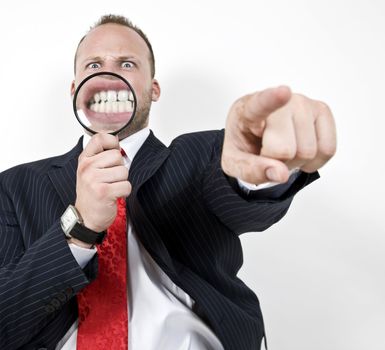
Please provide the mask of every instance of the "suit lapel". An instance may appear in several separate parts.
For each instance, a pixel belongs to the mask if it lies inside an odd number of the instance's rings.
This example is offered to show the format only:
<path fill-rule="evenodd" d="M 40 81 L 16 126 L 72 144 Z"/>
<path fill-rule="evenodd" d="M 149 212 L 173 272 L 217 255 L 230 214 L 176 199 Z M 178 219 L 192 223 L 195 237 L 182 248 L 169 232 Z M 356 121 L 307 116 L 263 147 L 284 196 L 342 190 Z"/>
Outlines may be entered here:
<path fill-rule="evenodd" d="M 144 182 L 148 180 L 156 171 L 166 159 L 170 153 L 168 148 L 160 141 L 155 137 L 151 130 L 150 134 L 134 158 L 130 168 L 129 177 L 129 181 L 131 182 L 133 190 L 136 192 Z"/>
<path fill-rule="evenodd" d="M 139 198 L 138 193 L 141 187 L 150 177 L 154 175 L 170 154 L 169 149 L 154 136 L 152 131 L 136 155 L 131 165 L 129 175 L 129 180 L 132 186 L 132 191 L 127 200 L 127 207 L 132 224 L 138 237 L 151 256 L 167 275 L 174 280 L 177 276 L 173 263 L 168 251 L 161 238 L 157 228 L 153 224 L 152 220 L 145 211 Z M 151 198 L 141 199 L 144 200 L 151 200 Z"/>

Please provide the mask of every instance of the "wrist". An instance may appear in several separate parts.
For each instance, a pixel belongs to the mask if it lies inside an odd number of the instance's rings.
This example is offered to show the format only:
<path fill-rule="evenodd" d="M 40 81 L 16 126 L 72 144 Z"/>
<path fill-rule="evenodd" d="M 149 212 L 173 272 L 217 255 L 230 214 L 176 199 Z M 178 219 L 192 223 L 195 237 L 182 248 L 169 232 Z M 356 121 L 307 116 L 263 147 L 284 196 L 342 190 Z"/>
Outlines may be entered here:
<path fill-rule="evenodd" d="M 74 206 L 69 205 L 64 213 L 61 218 L 61 226 L 67 239 L 76 239 L 77 245 L 84 244 L 91 246 L 95 244 L 101 244 L 106 235 L 106 231 L 99 232 L 92 230 L 85 226 L 82 219 L 80 214 Z"/>

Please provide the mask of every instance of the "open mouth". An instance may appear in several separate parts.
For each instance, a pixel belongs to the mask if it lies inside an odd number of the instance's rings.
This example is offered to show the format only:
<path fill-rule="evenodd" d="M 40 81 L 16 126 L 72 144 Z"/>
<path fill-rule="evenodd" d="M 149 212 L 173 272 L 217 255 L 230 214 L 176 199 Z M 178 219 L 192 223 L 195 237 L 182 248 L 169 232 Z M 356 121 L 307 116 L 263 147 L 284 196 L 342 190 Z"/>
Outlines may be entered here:
<path fill-rule="evenodd" d="M 87 82 L 79 91 L 77 98 L 77 110 L 84 125 L 98 132 L 108 130 L 118 129 L 124 126 L 132 119 L 135 108 L 135 101 L 132 89 L 126 83 L 119 79 L 112 79 L 109 77 L 94 77 Z"/>

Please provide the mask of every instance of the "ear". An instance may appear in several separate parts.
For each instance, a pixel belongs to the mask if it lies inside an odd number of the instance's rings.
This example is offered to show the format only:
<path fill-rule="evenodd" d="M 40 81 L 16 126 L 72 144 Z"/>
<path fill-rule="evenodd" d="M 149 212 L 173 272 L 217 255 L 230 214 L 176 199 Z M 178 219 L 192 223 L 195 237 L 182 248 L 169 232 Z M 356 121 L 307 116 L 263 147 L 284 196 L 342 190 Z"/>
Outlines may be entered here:
<path fill-rule="evenodd" d="M 160 86 L 157 80 L 155 79 L 153 79 L 152 82 L 152 101 L 154 102 L 158 101 L 158 100 L 160 96 L 161 91 Z"/>
<path fill-rule="evenodd" d="M 70 93 L 72 98 L 74 96 L 75 90 L 75 80 L 73 80 L 71 84 Z"/>

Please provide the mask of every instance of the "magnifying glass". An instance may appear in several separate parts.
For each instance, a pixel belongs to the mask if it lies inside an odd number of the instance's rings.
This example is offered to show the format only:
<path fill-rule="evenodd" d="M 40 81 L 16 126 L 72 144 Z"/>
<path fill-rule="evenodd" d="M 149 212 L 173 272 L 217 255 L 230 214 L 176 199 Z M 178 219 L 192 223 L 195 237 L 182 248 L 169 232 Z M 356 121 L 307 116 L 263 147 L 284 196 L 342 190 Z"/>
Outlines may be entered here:
<path fill-rule="evenodd" d="M 126 79 L 116 73 L 108 72 L 97 72 L 85 78 L 79 85 L 74 93 L 73 102 L 73 108 L 76 118 L 83 127 L 92 134 L 103 132 L 107 132 L 113 135 L 117 135 L 121 131 L 126 128 L 132 123 L 136 112 L 137 100 L 134 90 Z"/>

